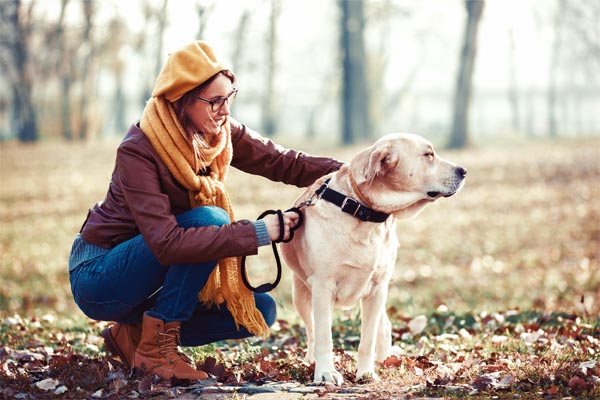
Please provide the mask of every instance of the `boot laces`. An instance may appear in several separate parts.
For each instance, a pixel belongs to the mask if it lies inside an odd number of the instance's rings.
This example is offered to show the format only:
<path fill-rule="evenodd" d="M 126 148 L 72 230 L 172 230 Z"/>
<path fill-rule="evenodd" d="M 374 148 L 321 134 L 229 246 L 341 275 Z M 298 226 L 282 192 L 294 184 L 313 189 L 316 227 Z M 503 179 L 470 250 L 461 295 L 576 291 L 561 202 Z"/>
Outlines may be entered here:
<path fill-rule="evenodd" d="M 180 326 L 170 328 L 164 332 L 158 332 L 159 338 L 157 342 L 159 348 L 158 351 L 165 358 L 170 359 L 170 363 L 174 363 L 178 357 L 188 364 L 187 357 L 183 353 L 179 352 L 178 346 L 179 344 L 180 330 Z"/>

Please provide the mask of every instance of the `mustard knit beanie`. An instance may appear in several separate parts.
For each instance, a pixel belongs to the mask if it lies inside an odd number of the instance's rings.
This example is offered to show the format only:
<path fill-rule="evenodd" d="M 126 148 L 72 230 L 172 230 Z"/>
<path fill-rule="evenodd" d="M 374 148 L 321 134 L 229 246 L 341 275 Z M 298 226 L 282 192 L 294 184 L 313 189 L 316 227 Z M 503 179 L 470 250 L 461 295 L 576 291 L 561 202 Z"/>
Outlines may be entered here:
<path fill-rule="evenodd" d="M 211 77 L 226 68 L 217 60 L 212 49 L 206 42 L 200 41 L 196 41 L 170 54 L 168 59 L 157 79 L 152 93 L 152 97 L 157 97 L 163 94 L 169 102 L 174 102 L 181 98 L 185 93 L 206 81 Z"/>

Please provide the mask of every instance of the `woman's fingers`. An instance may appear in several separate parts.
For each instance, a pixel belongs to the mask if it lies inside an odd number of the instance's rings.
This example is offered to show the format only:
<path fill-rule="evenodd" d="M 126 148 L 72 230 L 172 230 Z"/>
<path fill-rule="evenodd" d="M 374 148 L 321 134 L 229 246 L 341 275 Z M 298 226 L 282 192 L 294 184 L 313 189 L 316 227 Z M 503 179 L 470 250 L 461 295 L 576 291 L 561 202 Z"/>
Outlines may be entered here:
<path fill-rule="evenodd" d="M 299 218 L 298 214 L 294 212 L 288 212 L 284 213 L 284 221 L 285 225 L 291 228 L 296 226 L 298 222 Z"/>
<path fill-rule="evenodd" d="M 276 214 L 271 214 L 264 217 L 263 220 L 267 228 L 267 230 L 272 241 L 278 240 L 281 232 L 281 228 L 279 222 L 279 218 Z M 283 240 L 289 240 L 291 230 L 297 225 L 299 221 L 299 217 L 297 213 L 293 212 L 284 212 L 283 215 L 283 227 L 284 233 Z"/>

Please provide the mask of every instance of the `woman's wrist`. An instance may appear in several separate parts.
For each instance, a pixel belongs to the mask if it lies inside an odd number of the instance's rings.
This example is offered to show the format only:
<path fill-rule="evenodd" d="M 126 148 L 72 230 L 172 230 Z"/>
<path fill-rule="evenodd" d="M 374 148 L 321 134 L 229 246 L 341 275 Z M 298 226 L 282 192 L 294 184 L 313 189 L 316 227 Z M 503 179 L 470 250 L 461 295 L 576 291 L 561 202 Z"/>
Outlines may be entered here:
<path fill-rule="evenodd" d="M 265 246 L 271 244 L 271 240 L 265 222 L 262 220 L 257 220 L 252 222 L 255 229 L 256 234 L 258 247 Z"/>

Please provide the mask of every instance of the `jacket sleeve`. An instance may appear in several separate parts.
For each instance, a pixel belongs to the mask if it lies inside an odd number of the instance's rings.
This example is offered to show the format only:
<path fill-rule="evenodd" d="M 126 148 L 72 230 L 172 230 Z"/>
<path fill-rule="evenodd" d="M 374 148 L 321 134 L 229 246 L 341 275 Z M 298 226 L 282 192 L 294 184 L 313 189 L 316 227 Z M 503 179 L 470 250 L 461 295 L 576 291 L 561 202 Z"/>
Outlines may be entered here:
<path fill-rule="evenodd" d="M 117 168 L 122 169 L 113 175 L 120 177 L 114 184 L 120 185 L 122 193 L 138 228 L 149 247 L 162 265 L 170 265 L 184 263 L 199 263 L 233 256 L 252 255 L 258 252 L 256 235 L 253 225 L 248 221 L 240 221 L 218 226 L 207 226 L 187 229 L 179 226 L 172 212 L 169 197 L 161 191 L 159 175 L 160 171 L 152 154 L 134 143 L 120 148 L 117 154 Z"/>
<path fill-rule="evenodd" d="M 331 158 L 314 156 L 301 152 L 284 148 L 267 139 L 231 118 L 231 130 L 233 150 L 233 157 L 231 165 L 236 168 L 248 173 L 262 176 L 270 180 L 303 187 L 309 186 L 317 179 L 324 175 L 338 170 L 344 163 Z"/>

